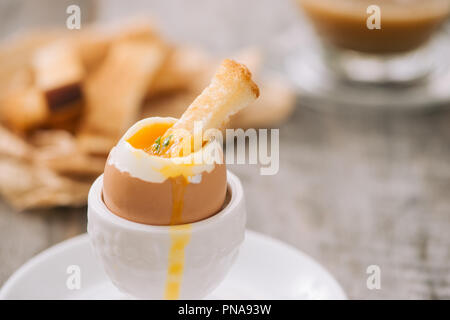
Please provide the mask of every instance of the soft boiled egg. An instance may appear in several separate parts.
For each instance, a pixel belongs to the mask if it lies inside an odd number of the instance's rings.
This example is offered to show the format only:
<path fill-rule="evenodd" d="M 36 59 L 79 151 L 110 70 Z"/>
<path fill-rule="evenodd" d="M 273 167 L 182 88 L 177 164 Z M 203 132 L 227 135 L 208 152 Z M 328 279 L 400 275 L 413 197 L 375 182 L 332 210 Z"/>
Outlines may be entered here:
<path fill-rule="evenodd" d="M 173 225 L 190 223 L 210 217 L 219 211 L 222 207 L 226 196 L 227 188 L 226 166 L 223 162 L 223 152 L 218 142 L 214 141 L 209 142 L 198 151 L 187 156 L 174 158 L 156 156 L 146 151 L 175 123 L 177 119 L 171 118 L 152 117 L 139 121 L 130 128 L 111 151 L 105 166 L 103 182 L 103 198 L 106 205 L 111 212 L 125 219 L 140 223 L 152 225 Z"/>

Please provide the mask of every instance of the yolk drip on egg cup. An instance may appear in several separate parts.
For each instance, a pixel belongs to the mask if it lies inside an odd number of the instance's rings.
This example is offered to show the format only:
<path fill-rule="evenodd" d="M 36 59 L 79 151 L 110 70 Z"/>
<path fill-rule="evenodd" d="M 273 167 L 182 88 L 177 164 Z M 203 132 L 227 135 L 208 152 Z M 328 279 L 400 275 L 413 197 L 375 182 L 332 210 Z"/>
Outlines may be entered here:
<path fill-rule="evenodd" d="M 210 172 L 203 172 L 199 183 L 192 183 L 188 180 L 192 174 L 192 164 L 181 164 L 164 165 L 159 171 L 168 179 L 161 183 L 152 183 L 133 177 L 128 173 L 117 170 L 111 164 L 107 164 L 105 168 L 103 197 L 105 203 L 113 212 L 122 217 L 140 223 L 163 225 L 170 225 L 169 232 L 171 240 L 171 245 L 168 255 L 168 264 L 166 286 L 164 299 L 175 299 L 179 297 L 184 269 L 185 249 L 190 240 L 191 232 L 191 227 L 190 223 L 205 219 L 219 212 L 225 200 L 227 190 L 226 173 L 226 168 L 224 164 L 214 164 L 214 169 Z M 174 124 L 171 122 L 157 122 L 143 126 L 125 141 L 135 149 L 144 151 L 153 157 L 157 157 L 152 146 L 158 138 L 162 136 Z M 146 212 L 145 207 L 157 193 L 166 200 Z M 139 209 L 140 213 L 124 213 L 123 208 L 136 209 L 138 202 L 144 207 Z M 117 201 L 121 196 L 122 205 L 117 205 Z M 168 208 L 172 209 L 168 218 Z M 165 215 L 161 218 L 161 213 L 165 211 Z M 118 188 L 110 188 L 114 186 L 122 186 Z M 143 188 L 148 192 L 142 192 Z"/>

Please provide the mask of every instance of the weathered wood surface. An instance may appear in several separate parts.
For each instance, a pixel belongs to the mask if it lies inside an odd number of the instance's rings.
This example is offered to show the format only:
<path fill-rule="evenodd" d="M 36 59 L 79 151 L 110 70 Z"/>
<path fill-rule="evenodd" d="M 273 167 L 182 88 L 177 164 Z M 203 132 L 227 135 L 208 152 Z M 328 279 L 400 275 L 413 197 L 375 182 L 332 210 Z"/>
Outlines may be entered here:
<path fill-rule="evenodd" d="M 280 172 L 274 176 L 260 176 L 258 166 L 233 166 L 232 170 L 242 178 L 247 198 L 248 227 L 282 240 L 304 251 L 322 263 L 338 280 L 351 298 L 450 298 L 450 113 L 405 117 L 377 116 L 365 117 L 322 114 L 299 107 L 294 116 L 280 131 Z M 0 283 L 4 282 L 11 273 L 33 255 L 55 243 L 85 231 L 86 216 L 85 209 L 56 210 L 43 213 L 15 213 L 2 204 L 0 211 Z M 366 267 L 373 264 L 381 267 L 381 290 L 368 290 L 366 286 Z"/>
<path fill-rule="evenodd" d="M 370 299 L 375 298 L 450 298 L 450 111 L 412 116 L 374 115 L 339 115 L 315 112 L 299 106 L 294 115 L 280 130 L 280 171 L 276 176 L 259 176 L 258 167 L 232 166 L 232 170 L 242 178 L 247 198 L 248 227 L 282 240 L 302 250 L 322 263 L 339 281 L 350 298 Z M 255 39 L 254 43 L 262 44 L 274 33 L 281 31 L 291 23 L 296 14 L 288 2 L 266 0 L 222 1 L 189 1 L 189 10 L 180 10 L 184 1 L 135 1 L 136 7 L 126 5 L 127 10 L 119 6 L 119 1 L 108 1 L 108 7 L 99 8 L 100 18 L 106 19 L 148 6 L 165 19 L 160 19 L 164 29 L 175 39 L 204 43 L 213 50 L 234 49 L 246 43 L 245 39 Z M 0 204 L 0 286 L 22 264 L 38 252 L 62 240 L 86 231 L 86 209 L 72 209 L 22 213 L 13 212 L 4 204 Z M 366 267 L 373 264 L 381 267 L 381 290 L 368 290 L 366 286 Z M 254 22 L 264 19 L 266 10 L 261 12 L 263 5 L 272 6 L 269 19 L 256 27 Z M 210 21 L 218 20 L 216 24 L 201 23 L 201 16 L 208 12 Z M 233 5 L 241 5 L 240 10 L 231 10 Z M 190 20 L 181 20 L 189 14 Z M 241 27 L 245 21 L 246 29 Z"/>
<path fill-rule="evenodd" d="M 281 129 L 281 161 L 279 174 L 272 177 L 257 176 L 257 170 L 246 170 L 242 168 L 235 170 L 243 180 L 248 199 L 249 227 L 283 240 L 301 249 L 318 260 L 335 275 L 351 298 L 446 298 L 450 297 L 450 113 L 405 117 L 380 116 L 354 117 L 319 114 L 299 108 L 293 119 Z M 381 268 L 381 290 L 368 290 L 366 286 L 366 268 L 373 263 Z"/>

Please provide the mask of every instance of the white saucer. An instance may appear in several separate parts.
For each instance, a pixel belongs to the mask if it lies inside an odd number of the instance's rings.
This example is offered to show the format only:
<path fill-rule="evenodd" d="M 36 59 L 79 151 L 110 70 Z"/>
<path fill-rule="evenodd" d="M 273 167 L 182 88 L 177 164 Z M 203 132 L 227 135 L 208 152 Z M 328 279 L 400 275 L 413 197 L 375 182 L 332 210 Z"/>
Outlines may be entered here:
<path fill-rule="evenodd" d="M 225 280 L 207 299 L 346 299 L 344 292 L 336 281 L 323 267 L 301 252 L 279 241 L 252 231 L 247 231 L 245 240 L 240 250 L 239 256 Z M 84 234 L 51 247 L 30 260 L 15 272 L 5 284 L 0 292 L 0 299 L 127 299 L 127 297 L 112 285 L 94 256 L 89 243 L 88 236 Z M 70 275 L 66 272 L 69 265 L 76 265 L 80 267 L 81 273 L 81 288 L 77 290 L 69 290 L 66 283 Z"/>

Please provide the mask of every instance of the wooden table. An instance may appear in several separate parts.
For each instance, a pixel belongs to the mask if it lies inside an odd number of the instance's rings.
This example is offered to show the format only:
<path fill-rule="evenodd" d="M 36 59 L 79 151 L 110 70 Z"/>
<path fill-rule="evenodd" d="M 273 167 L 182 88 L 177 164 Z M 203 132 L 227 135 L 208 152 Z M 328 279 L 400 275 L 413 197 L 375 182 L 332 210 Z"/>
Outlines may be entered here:
<path fill-rule="evenodd" d="M 404 116 L 384 114 L 372 115 L 340 115 L 318 112 L 299 106 L 291 120 L 280 128 L 280 172 L 274 176 L 260 176 L 258 166 L 231 166 L 232 170 L 242 179 L 247 197 L 248 227 L 282 240 L 302 250 L 323 264 L 340 282 L 350 298 L 370 299 L 375 298 L 450 298 L 450 112 L 437 112 L 433 114 Z M 202 13 L 194 8 L 209 6 L 204 12 L 213 12 L 211 7 L 220 6 L 235 32 L 261 42 L 267 40 L 268 29 L 275 33 L 289 24 L 296 17 L 291 5 L 280 1 L 276 7 L 273 1 L 226 1 L 214 2 L 203 0 L 190 3 L 189 12 L 191 24 L 176 23 L 180 17 L 173 13 L 173 7 L 164 1 L 140 3 L 153 8 L 157 13 L 168 18 L 160 21 L 173 37 L 198 43 L 211 41 L 209 48 L 219 50 L 223 47 L 232 48 L 244 44 L 244 40 L 202 34 L 203 26 L 197 20 Z M 86 232 L 86 209 L 53 210 L 49 212 L 16 213 L 0 202 L 0 285 L 23 263 L 42 250 L 62 240 Z M 368 290 L 366 284 L 366 267 L 377 264 L 381 269 L 381 290 Z M 263 19 L 267 11 L 256 10 L 263 5 L 274 5 L 267 23 L 256 25 L 255 21 Z M 118 8 L 119 2 L 108 2 L 110 10 L 122 15 L 128 8 Z M 240 19 L 230 7 L 243 3 L 239 14 L 247 16 Z M 238 33 L 239 25 L 249 20 L 245 33 Z M 213 31 L 215 35 L 226 29 L 219 22 Z M 104 16 L 108 16 L 108 9 L 98 11 Z M 218 18 L 211 14 L 210 21 Z M 181 5 L 184 1 L 171 1 Z M 277 14 L 284 19 L 274 19 Z"/>
<path fill-rule="evenodd" d="M 450 113 L 441 113 L 410 117 L 382 115 L 372 116 L 352 116 L 321 114 L 299 108 L 291 121 L 281 129 L 281 161 L 279 174 L 271 177 L 258 176 L 256 170 L 237 169 L 237 173 L 242 177 L 248 197 L 249 227 L 286 241 L 314 257 L 334 274 L 351 298 L 369 299 L 374 298 L 450 298 Z M 366 267 L 374 264 L 381 268 L 381 290 L 368 290 L 366 284 Z"/>
<path fill-rule="evenodd" d="M 242 179 L 247 197 L 248 227 L 282 240 L 306 252 L 325 266 L 340 282 L 350 298 L 450 298 L 450 113 L 440 113 L 418 116 L 346 116 L 320 113 L 299 107 L 290 121 L 280 128 L 280 172 L 273 176 L 260 176 L 258 166 L 230 166 Z M 55 243 L 86 231 L 86 209 L 53 210 L 49 212 L 17 213 L 0 204 L 0 285 L 17 268 L 35 254 Z M 381 267 L 381 290 L 369 290 L 366 286 L 366 268 L 373 264 Z"/>

